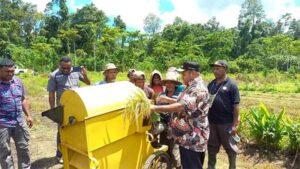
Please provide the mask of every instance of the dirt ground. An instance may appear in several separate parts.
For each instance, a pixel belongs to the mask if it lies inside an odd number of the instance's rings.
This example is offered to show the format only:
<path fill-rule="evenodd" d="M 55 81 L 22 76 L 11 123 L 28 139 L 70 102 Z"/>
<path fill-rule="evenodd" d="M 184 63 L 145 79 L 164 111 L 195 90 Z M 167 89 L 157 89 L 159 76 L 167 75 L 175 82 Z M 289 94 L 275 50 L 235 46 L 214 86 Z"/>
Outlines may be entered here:
<path fill-rule="evenodd" d="M 49 119 L 40 116 L 40 112 L 48 108 L 47 100 L 47 96 L 43 96 L 41 97 L 31 99 L 34 115 L 35 126 L 30 130 L 31 136 L 30 147 L 32 166 L 33 169 L 49 169 L 47 168 L 55 169 L 62 168 L 62 165 L 56 163 L 55 155 L 56 147 L 56 132 L 57 128 L 55 123 L 52 123 Z M 279 156 L 271 153 L 259 151 L 260 148 L 249 145 L 241 146 L 241 152 L 238 156 L 237 163 L 237 168 L 244 169 L 280 169 L 284 168 L 291 169 L 290 165 L 292 162 L 293 156 L 280 154 Z M 275 111 L 280 110 L 283 106 L 287 106 L 287 112 L 289 112 L 293 115 L 300 113 L 300 94 L 272 94 L 249 92 L 241 92 L 242 99 L 241 108 L 243 109 L 247 109 L 252 106 L 257 106 L 261 100 L 269 107 L 272 107 Z M 227 156 L 224 150 L 221 150 L 218 155 L 217 168 L 219 169 L 228 168 Z M 300 157 L 298 157 L 295 169 L 300 169 Z M 206 161 L 203 167 L 207 166 Z"/>

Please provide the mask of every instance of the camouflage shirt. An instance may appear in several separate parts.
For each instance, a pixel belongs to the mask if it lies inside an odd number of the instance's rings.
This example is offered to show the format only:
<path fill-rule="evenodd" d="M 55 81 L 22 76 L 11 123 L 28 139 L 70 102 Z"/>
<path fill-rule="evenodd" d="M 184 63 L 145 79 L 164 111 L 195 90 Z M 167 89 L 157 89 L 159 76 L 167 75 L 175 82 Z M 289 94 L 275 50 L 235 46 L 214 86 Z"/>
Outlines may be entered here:
<path fill-rule="evenodd" d="M 177 102 L 184 106 L 184 111 L 177 113 L 172 113 L 172 118 L 171 122 L 172 129 L 172 137 L 174 137 L 176 143 L 185 148 L 193 151 L 202 152 L 206 151 L 209 134 L 209 130 L 208 119 L 207 117 L 209 108 L 208 102 L 209 96 L 207 88 L 202 79 L 199 77 L 191 81 L 190 81 L 187 87 L 179 96 Z M 180 124 L 186 124 L 186 131 L 179 130 L 176 126 L 173 125 L 176 118 Z"/>

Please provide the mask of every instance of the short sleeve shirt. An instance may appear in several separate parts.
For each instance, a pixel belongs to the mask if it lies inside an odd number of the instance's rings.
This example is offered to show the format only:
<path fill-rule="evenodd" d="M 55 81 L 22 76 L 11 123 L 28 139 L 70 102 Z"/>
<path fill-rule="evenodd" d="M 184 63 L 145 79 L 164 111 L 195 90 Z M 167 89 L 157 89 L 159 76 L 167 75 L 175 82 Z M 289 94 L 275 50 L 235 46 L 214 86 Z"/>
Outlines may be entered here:
<path fill-rule="evenodd" d="M 71 73 L 66 75 L 67 74 L 63 74 L 58 68 L 57 70 L 53 72 L 49 75 L 48 86 L 47 88 L 48 92 L 56 92 L 56 104 L 59 105 L 59 103 L 62 93 L 66 90 L 70 89 L 77 88 L 80 86 L 79 81 L 83 81 L 83 75 L 79 72 L 72 72 L 71 70 Z"/>
<path fill-rule="evenodd" d="M 220 124 L 233 123 L 233 108 L 235 104 L 239 104 L 240 100 L 240 98 L 239 91 L 237 86 L 230 78 L 226 78 L 223 82 L 217 85 L 216 80 L 214 80 L 208 84 L 208 89 L 211 95 L 212 94 L 216 94 L 215 98 L 209 111 L 209 123 Z"/>
<path fill-rule="evenodd" d="M 201 78 L 199 77 L 190 82 L 186 88 L 179 96 L 177 102 L 184 106 L 184 111 L 179 113 L 172 113 L 172 119 L 176 118 L 180 118 L 182 120 L 190 126 L 191 130 L 190 130 L 183 134 L 177 134 L 176 130 L 172 130 L 176 143 L 185 148 L 198 152 L 204 152 L 207 147 L 207 143 L 209 135 L 209 129 L 207 116 L 209 107 L 208 104 L 209 95 L 206 86 Z"/>
<path fill-rule="evenodd" d="M 13 77 L 13 78 L 10 82 L 6 82 L 0 81 L 0 126 L 5 127 L 14 127 L 18 124 L 22 125 L 23 121 L 23 117 L 22 112 L 23 112 L 22 107 L 22 102 L 26 94 L 25 95 L 25 90 L 23 84 L 21 80 L 15 77 Z"/>

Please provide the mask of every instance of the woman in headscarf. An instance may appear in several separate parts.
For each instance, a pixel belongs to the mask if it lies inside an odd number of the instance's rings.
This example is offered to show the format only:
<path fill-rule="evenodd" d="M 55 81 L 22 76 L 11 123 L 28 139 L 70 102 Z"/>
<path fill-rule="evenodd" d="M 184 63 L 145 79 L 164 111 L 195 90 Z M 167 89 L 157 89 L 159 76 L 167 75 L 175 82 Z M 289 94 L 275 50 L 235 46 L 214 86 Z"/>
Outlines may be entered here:
<path fill-rule="evenodd" d="M 161 81 L 162 81 L 162 77 L 161 73 L 157 70 L 154 70 L 151 74 L 150 80 L 150 84 L 149 87 L 153 89 L 155 94 L 158 94 L 163 92 L 163 87 Z"/>

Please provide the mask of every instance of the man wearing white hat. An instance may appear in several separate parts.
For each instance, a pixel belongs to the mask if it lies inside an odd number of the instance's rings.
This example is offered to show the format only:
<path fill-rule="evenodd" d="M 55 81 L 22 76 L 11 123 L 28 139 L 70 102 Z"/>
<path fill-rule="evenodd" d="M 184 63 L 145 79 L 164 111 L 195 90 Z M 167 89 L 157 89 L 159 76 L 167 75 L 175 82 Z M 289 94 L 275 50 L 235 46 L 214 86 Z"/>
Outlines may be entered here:
<path fill-rule="evenodd" d="M 104 84 L 111 83 L 115 82 L 118 72 L 118 68 L 112 63 L 107 63 L 109 64 L 106 64 L 103 72 L 104 78 L 104 80 L 102 81 L 97 82 L 96 85 L 100 85 Z"/>

